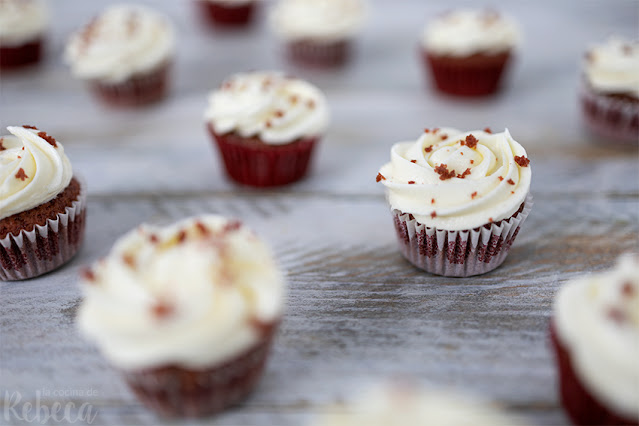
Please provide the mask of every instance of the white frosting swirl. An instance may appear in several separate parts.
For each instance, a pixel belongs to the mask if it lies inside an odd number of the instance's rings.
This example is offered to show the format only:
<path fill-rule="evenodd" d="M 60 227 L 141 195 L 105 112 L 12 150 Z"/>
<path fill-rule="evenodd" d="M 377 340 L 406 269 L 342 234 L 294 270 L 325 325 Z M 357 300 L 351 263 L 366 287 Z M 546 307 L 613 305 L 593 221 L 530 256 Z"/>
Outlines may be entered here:
<path fill-rule="evenodd" d="M 519 28 L 515 21 L 510 18 L 489 10 L 458 9 L 442 15 L 430 22 L 423 31 L 422 40 L 422 46 L 430 52 L 435 54 L 457 56 L 466 56 L 481 53 L 496 54 L 510 50 L 518 45 L 521 39 Z"/>
<path fill-rule="evenodd" d="M 567 283 L 559 290 L 554 303 L 554 321 L 558 339 L 570 354 L 572 366 L 586 389 L 615 412 L 629 418 L 638 420 L 639 413 L 639 255 L 627 255 L 621 258 L 614 269 L 580 278 Z"/>
<path fill-rule="evenodd" d="M 44 32 L 48 19 L 48 13 L 45 3 L 41 0 L 0 0 L 0 46 L 18 46 L 36 39 Z"/>
<path fill-rule="evenodd" d="M 264 143 L 278 145 L 290 143 L 300 139 L 320 136 L 328 126 L 329 115 L 327 103 L 324 96 L 318 88 L 303 80 L 284 77 L 281 73 L 271 72 L 255 72 L 235 74 L 225 82 L 220 89 L 213 91 L 209 98 L 209 104 L 204 117 L 213 127 L 216 133 L 223 134 L 234 132 L 243 137 L 258 136 Z"/>
<path fill-rule="evenodd" d="M 71 165 L 62 145 L 58 142 L 50 143 L 38 134 L 42 131 L 11 126 L 6 128 L 14 135 L 0 137 L 0 220 L 15 214 L 32 209 L 53 199 L 69 185 L 73 174 Z"/>
<path fill-rule="evenodd" d="M 327 41 L 335 41 L 348 38 L 358 32 L 362 26 L 366 10 L 364 0 L 280 0 L 275 6 L 270 17 L 270 22 L 273 29 L 280 37 L 287 40 L 309 39 L 317 39 Z"/>
<path fill-rule="evenodd" d="M 611 38 L 606 43 L 593 46 L 586 55 L 584 66 L 585 75 L 591 87 L 598 91 L 603 93 L 626 94 L 639 98 L 639 41 L 629 41 L 618 38 Z"/>
<path fill-rule="evenodd" d="M 121 82 L 132 76 L 149 72 L 163 63 L 170 61 L 174 51 L 175 38 L 172 26 L 166 17 L 149 8 L 138 5 L 116 5 L 108 8 L 100 15 L 71 37 L 67 45 L 65 54 L 66 60 L 71 66 L 73 74 L 82 79 L 92 79 L 114 83 Z"/>
<path fill-rule="evenodd" d="M 521 166 L 516 160 L 527 163 L 526 150 L 512 138 L 507 129 L 504 133 L 493 134 L 478 130 L 462 133 L 456 129 L 445 129 L 424 132 L 416 142 L 402 142 L 394 144 L 391 150 L 391 161 L 380 168 L 378 179 L 386 186 L 388 199 L 392 209 L 412 214 L 417 221 L 427 226 L 445 230 L 461 230 L 470 229 L 511 217 L 524 201 L 529 191 L 531 180 L 531 169 L 529 165 Z M 454 172 L 454 177 L 446 178 L 445 172 Z M 476 139 L 476 146 L 472 147 L 472 138 Z"/>
<path fill-rule="evenodd" d="M 189 368 L 206 368 L 225 361 L 248 349 L 262 338 L 259 325 L 277 322 L 282 314 L 284 299 L 284 280 L 268 248 L 246 226 L 213 214 L 187 219 L 164 228 L 143 225 L 120 238 L 108 256 L 95 264 L 90 274 L 85 274 L 82 284 L 85 298 L 79 312 L 78 326 L 85 335 L 98 343 L 107 358 L 115 365 L 124 369 L 150 368 L 173 364 Z"/>

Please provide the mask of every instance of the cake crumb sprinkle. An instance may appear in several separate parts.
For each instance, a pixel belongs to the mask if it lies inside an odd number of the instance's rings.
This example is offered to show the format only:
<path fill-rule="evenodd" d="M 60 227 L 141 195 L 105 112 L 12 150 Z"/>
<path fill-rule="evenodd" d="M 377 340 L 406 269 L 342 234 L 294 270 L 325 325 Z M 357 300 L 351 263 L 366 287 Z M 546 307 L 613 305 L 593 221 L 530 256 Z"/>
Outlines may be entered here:
<path fill-rule="evenodd" d="M 528 167 L 530 161 L 527 157 L 523 156 L 514 156 L 514 160 L 519 166 L 524 167 Z"/>
<path fill-rule="evenodd" d="M 376 182 L 380 182 L 382 180 L 386 180 L 386 179 L 381 173 L 378 173 L 377 177 L 376 175 Z"/>
<path fill-rule="evenodd" d="M 42 138 L 55 148 L 57 145 L 55 138 L 52 137 L 45 132 L 43 131 L 41 131 L 37 133 L 38 136 Z"/>
<path fill-rule="evenodd" d="M 442 163 L 436 167 L 435 167 L 434 171 L 440 176 L 439 179 L 441 180 L 445 180 L 450 179 L 456 176 L 456 172 L 453 170 L 449 171 L 447 168 L 447 165 Z"/>
<path fill-rule="evenodd" d="M 16 174 L 15 173 L 15 178 L 20 180 L 23 181 L 28 178 L 23 168 L 20 168 Z"/>

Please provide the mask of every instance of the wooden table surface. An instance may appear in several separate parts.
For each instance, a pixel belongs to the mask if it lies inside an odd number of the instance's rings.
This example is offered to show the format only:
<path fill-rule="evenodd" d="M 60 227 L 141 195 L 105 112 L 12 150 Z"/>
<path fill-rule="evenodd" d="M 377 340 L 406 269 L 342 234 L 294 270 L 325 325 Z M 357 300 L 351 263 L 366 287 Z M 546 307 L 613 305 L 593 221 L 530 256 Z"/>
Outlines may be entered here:
<path fill-rule="evenodd" d="M 63 268 L 33 280 L 0 284 L 0 424 L 23 424 L 10 408 L 18 396 L 21 404 L 88 403 L 98 412 L 92 424 L 158 424 L 163 422 L 141 405 L 95 348 L 78 336 L 73 321 L 81 299 L 77 283 L 78 269 L 106 254 L 117 237 L 144 221 L 164 223 L 198 213 L 213 212 L 241 218 L 271 244 L 289 279 L 288 308 L 263 379 L 251 397 L 238 407 L 200 423 L 220 425 L 306 425 L 336 402 L 354 400 L 370 385 L 395 377 L 408 377 L 425 386 L 450 389 L 494 401 L 533 424 L 565 424 L 567 420 L 558 403 L 554 362 L 546 339 L 553 295 L 567 279 L 611 266 L 618 254 L 639 249 L 639 166 L 637 150 L 621 150 L 599 144 L 583 131 L 576 100 L 580 60 L 586 47 L 614 33 L 636 38 L 639 3 L 631 0 L 493 1 L 495 7 L 519 19 L 525 40 L 502 93 L 489 99 L 467 100 L 440 96 L 427 87 L 417 56 L 417 42 L 426 18 L 464 1 L 371 1 L 367 26 L 358 40 L 353 62 L 342 70 L 323 72 L 300 69 L 287 65 L 263 15 L 251 30 L 236 32 L 207 31 L 197 20 L 191 2 L 170 0 L 147 2 L 170 14 L 178 31 L 179 46 L 170 99 L 160 105 L 139 111 L 106 109 L 95 102 L 62 62 L 63 45 L 70 32 L 110 2 L 58 0 L 52 3 L 52 22 L 46 60 L 40 67 L 0 76 L 0 126 L 34 124 L 62 141 L 76 171 L 89 182 L 89 204 L 86 240 L 79 254 Z M 433 276 L 411 267 L 398 252 L 388 206 L 374 178 L 394 142 L 415 139 L 425 126 L 470 129 L 489 127 L 500 132 L 505 127 L 527 148 L 533 169 L 534 208 L 503 266 L 483 276 L 459 279 Z M 204 129 L 203 116 L 208 92 L 233 72 L 252 69 L 281 69 L 317 84 L 327 94 L 333 119 L 307 180 L 284 188 L 261 192 L 236 185 L 224 177 L 219 158 Z"/>

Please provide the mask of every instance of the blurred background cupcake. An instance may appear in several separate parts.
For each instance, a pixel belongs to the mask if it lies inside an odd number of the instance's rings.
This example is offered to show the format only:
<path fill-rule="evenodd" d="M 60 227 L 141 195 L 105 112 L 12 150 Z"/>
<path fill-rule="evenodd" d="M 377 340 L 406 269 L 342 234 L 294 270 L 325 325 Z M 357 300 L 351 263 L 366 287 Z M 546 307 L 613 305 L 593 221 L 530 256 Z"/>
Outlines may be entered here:
<path fill-rule="evenodd" d="M 48 14 L 44 0 L 1 0 L 0 5 L 0 69 L 5 70 L 37 63 L 41 60 L 45 35 L 44 33 L 48 22 Z"/>
<path fill-rule="evenodd" d="M 242 400 L 253 390 L 261 376 L 272 341 L 282 316 L 285 296 L 284 279 L 268 247 L 249 229 L 238 221 L 214 215 L 204 215 L 189 218 L 165 227 L 143 225 L 120 238 L 106 258 L 97 262 L 83 273 L 81 286 L 85 296 L 77 320 L 80 331 L 88 338 L 96 342 L 106 358 L 123 373 L 125 380 L 145 405 L 166 416 L 203 416 L 215 413 Z"/>
<path fill-rule="evenodd" d="M 585 124 L 591 131 L 606 143 L 611 142 L 623 145 L 635 146 L 639 145 L 639 40 L 630 41 L 619 38 L 610 38 L 607 42 L 593 46 L 586 54 L 583 64 L 583 72 L 580 95 L 581 110 Z"/>
<path fill-rule="evenodd" d="M 551 337 L 558 367 L 558 375 L 561 403 L 575 425 L 639 425 L 639 254 L 628 254 L 621 257 L 615 267 L 609 270 L 575 279 L 565 284 L 555 297 L 551 322 Z"/>
<path fill-rule="evenodd" d="M 220 26 L 225 27 L 242 27 L 251 23 L 262 0 L 196 0 L 196 4 L 204 19 L 210 24 L 216 27 Z"/>
<path fill-rule="evenodd" d="M 288 58 L 293 63 L 313 67 L 333 67 L 345 64 L 352 55 L 353 39 L 363 25 L 366 10 L 364 0 L 279 0 L 272 11 L 270 22 L 273 30 L 284 43 Z"/>
<path fill-rule="evenodd" d="M 424 67 L 429 71 L 435 87 L 445 93 L 463 96 L 480 96 L 493 94 L 498 91 L 505 71 L 520 41 L 520 32 L 517 23 L 512 19 L 492 10 L 457 9 L 440 15 L 427 24 L 422 35 L 420 50 Z"/>
<path fill-rule="evenodd" d="M 269 71 L 236 74 L 227 79 L 220 88 L 210 94 L 208 107 L 205 114 L 207 128 L 219 150 L 227 173 L 234 181 L 251 186 L 264 187 L 283 185 L 297 181 L 306 175 L 316 145 L 327 128 L 329 117 L 328 105 L 322 92 L 315 86 L 303 80 L 286 77 L 281 73 Z"/>
<path fill-rule="evenodd" d="M 94 94 L 104 103 L 114 106 L 139 106 L 156 102 L 164 98 L 168 91 L 171 64 L 174 56 L 175 40 L 172 25 L 166 17 L 147 7 L 138 5 L 116 5 L 109 7 L 80 30 L 71 36 L 67 44 L 65 56 L 74 76 L 87 81 Z"/>

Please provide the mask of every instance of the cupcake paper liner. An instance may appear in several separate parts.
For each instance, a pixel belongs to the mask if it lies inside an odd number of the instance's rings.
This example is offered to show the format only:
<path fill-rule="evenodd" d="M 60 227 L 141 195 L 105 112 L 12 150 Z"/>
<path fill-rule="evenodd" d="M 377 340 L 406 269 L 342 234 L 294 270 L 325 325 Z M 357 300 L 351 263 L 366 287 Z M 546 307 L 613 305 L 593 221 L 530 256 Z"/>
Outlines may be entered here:
<path fill-rule="evenodd" d="M 551 319 L 550 328 L 550 337 L 552 346 L 554 350 L 558 368 L 558 374 L 560 397 L 562 405 L 573 423 L 577 425 L 638 425 L 639 419 L 632 420 L 618 415 L 607 408 L 590 393 L 584 386 L 575 371 L 572 364 L 570 353 L 559 340 L 553 321 Z"/>
<path fill-rule="evenodd" d="M 255 387 L 262 374 L 277 325 L 276 323 L 262 338 L 260 342 L 244 353 L 215 367 L 203 370 L 191 370 L 175 366 L 171 366 L 135 371 L 123 371 L 125 379 L 142 403 L 148 407 L 167 417 L 201 417 L 219 412 L 245 398 Z"/>
<path fill-rule="evenodd" d="M 404 257 L 417 267 L 433 274 L 454 277 L 465 277 L 487 273 L 502 264 L 523 223 L 527 217 L 533 205 L 532 196 L 529 194 L 518 212 L 509 218 L 484 226 L 470 230 L 450 231 L 427 227 L 419 223 L 409 214 L 403 213 L 396 209 L 392 211 L 399 247 Z"/>
<path fill-rule="evenodd" d="M 635 146 L 639 145 L 639 100 L 634 100 L 606 95 L 595 92 L 585 84 L 582 84 L 580 91 L 580 101 L 581 109 L 585 124 L 589 128 L 591 132 L 604 138 L 609 142 L 616 143 L 620 145 Z"/>
<path fill-rule="evenodd" d="M 67 262 L 75 255 L 81 245 L 84 235 L 86 208 L 86 186 L 83 180 L 77 178 L 81 186 L 80 192 L 76 200 L 72 202 L 71 206 L 66 207 L 64 213 L 59 213 L 55 220 L 49 219 L 45 225 L 36 225 L 32 231 L 22 230 L 18 236 L 10 234 L 0 240 L 0 281 L 22 280 L 35 277 L 55 269 Z"/>
<path fill-rule="evenodd" d="M 212 24 L 220 24 L 224 26 L 243 26 L 248 24 L 252 19 L 256 6 L 256 2 L 251 2 L 239 5 L 216 3 L 204 0 L 198 0 L 199 7 L 207 21 Z"/>
<path fill-rule="evenodd" d="M 286 47 L 289 60 L 293 63 L 309 67 L 326 68 L 342 66 L 347 62 L 351 54 L 351 44 L 350 40 L 341 40 L 329 42 L 318 41 L 317 40 L 301 40 L 289 41 Z"/>
<path fill-rule="evenodd" d="M 147 73 L 143 74 L 135 75 L 122 82 L 116 83 L 110 83 L 97 80 L 89 82 L 90 87 L 95 96 L 106 105 L 117 107 L 133 107 L 146 105 L 158 102 L 167 96 L 170 74 L 171 64 L 167 62 L 159 66 L 155 69 Z"/>
<path fill-rule="evenodd" d="M 436 88 L 445 93 L 462 96 L 483 96 L 492 94 L 497 92 L 505 70 L 511 56 L 509 52 L 496 55 L 478 55 L 460 58 L 448 56 L 433 55 L 420 48 L 425 68 L 430 70 Z"/>
<path fill-rule="evenodd" d="M 43 41 L 41 37 L 26 43 L 15 46 L 0 46 L 0 69 L 9 69 L 21 67 L 39 62 L 41 58 Z"/>
<path fill-rule="evenodd" d="M 312 154 L 318 138 L 302 139 L 285 145 L 267 145 L 253 139 L 246 139 L 234 133 L 220 135 L 215 132 L 209 124 L 209 131 L 216 142 L 222 157 L 227 174 L 234 180 L 243 184 L 258 187 L 266 187 L 283 185 L 300 180 L 308 170 Z"/>

